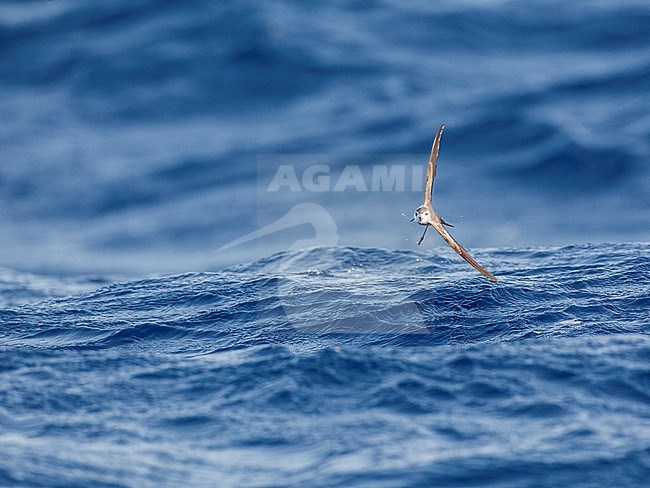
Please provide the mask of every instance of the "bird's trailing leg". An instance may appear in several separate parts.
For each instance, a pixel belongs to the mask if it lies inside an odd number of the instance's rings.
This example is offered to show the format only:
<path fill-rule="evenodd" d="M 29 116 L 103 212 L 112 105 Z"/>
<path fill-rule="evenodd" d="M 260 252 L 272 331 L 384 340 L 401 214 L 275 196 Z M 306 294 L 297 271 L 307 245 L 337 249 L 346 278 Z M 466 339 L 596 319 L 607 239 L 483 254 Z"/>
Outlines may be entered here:
<path fill-rule="evenodd" d="M 429 225 L 428 224 L 425 228 L 424 232 L 417 244 L 420 245 L 423 241 L 425 237 L 427 231 L 429 227 Z"/>
<path fill-rule="evenodd" d="M 455 226 L 447 222 L 443 219 L 441 218 L 443 217 L 440 217 L 441 223 L 446 226 L 450 227 L 454 227 Z"/>

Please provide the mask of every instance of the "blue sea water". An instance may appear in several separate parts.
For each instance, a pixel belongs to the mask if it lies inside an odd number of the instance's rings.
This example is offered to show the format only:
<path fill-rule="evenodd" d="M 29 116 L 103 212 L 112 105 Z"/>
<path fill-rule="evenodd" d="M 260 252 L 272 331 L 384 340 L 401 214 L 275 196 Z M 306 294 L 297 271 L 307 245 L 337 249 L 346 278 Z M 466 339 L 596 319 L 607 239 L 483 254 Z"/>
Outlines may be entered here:
<path fill-rule="evenodd" d="M 334 2 L 168 1 L 1 1 L 0 6 L 0 486 L 86 487 L 159 486 L 446 486 L 535 487 L 646 486 L 650 475 L 650 32 L 650 5 L 635 0 L 570 3 L 551 1 Z M 491 284 L 468 266 L 431 231 L 419 248 L 420 227 L 407 221 L 423 197 L 416 169 L 426 162 L 434 132 L 446 123 L 433 200 L 455 235 L 501 281 Z M 403 189 L 372 191 L 374 168 L 404 168 L 408 176 Z M 324 192 L 307 190 L 302 171 L 324 165 L 331 183 Z M 301 188 L 269 189 L 279 167 L 295 167 Z M 356 166 L 365 184 L 335 190 L 336 181 Z"/>
<path fill-rule="evenodd" d="M 478 254 L 502 280 L 494 285 L 454 258 L 413 252 L 337 247 L 285 252 L 260 261 L 213 273 L 195 273 L 128 282 L 80 292 L 88 283 L 62 283 L 70 295 L 43 300 L 53 285 L 21 275 L 23 294 L 8 297 L 2 313 L 0 417 L 1 433 L 0 486 L 645 486 L 650 465 L 650 245 L 579 246 L 491 251 Z M 19 289 L 16 277 L 4 272 L 2 288 Z"/>

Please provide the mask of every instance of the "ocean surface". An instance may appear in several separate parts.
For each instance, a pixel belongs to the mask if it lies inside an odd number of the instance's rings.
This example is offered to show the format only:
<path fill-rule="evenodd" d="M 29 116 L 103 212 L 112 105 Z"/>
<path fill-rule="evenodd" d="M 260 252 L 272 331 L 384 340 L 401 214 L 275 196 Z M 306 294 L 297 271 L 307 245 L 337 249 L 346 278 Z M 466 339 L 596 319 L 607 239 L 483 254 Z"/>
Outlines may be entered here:
<path fill-rule="evenodd" d="M 570 3 L 554 1 L 248 1 L 92 0 L 0 1 L 0 487 L 292 486 L 391 487 L 642 487 L 650 475 L 650 4 L 633 0 Z M 420 247 L 421 228 L 408 220 L 422 201 L 422 174 L 436 129 L 445 122 L 432 205 L 453 225 L 452 233 L 500 282 L 490 283 L 458 257 L 432 230 Z"/>
<path fill-rule="evenodd" d="M 0 410 L 0 486 L 120 487 L 125 486 L 502 486 L 646 486 L 650 463 L 650 244 L 582 246 L 501 250 L 478 253 L 502 281 L 494 285 L 453 256 L 343 247 L 290 251 L 216 273 L 193 273 L 107 285 L 88 292 L 89 282 L 54 282 L 4 271 L 0 276 L 3 291 Z M 64 288 L 69 296 L 47 298 Z"/>

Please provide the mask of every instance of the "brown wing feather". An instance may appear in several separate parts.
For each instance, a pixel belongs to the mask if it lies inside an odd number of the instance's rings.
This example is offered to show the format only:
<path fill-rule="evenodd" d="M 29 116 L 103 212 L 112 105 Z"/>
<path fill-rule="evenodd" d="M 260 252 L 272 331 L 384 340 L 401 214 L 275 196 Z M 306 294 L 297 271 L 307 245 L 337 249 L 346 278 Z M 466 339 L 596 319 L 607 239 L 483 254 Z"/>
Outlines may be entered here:
<path fill-rule="evenodd" d="M 433 144 L 428 164 L 424 192 L 424 204 L 431 204 L 433 184 L 436 175 L 437 167 L 437 161 L 440 145 L 441 136 L 445 126 L 442 123 L 436 134 Z"/>
<path fill-rule="evenodd" d="M 458 243 L 455 240 L 447 231 L 442 224 L 437 222 L 432 224 L 441 236 L 454 251 L 455 251 L 472 266 L 478 271 L 489 279 L 496 282 L 497 278 L 495 277 L 475 260 L 466 249 L 465 249 Z"/>

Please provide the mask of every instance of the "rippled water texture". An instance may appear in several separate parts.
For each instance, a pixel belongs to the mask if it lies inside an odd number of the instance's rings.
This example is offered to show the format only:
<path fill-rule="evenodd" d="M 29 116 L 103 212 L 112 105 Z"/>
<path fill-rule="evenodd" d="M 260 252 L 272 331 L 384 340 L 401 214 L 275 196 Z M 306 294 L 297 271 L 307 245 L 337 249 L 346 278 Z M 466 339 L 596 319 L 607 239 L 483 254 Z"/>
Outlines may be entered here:
<path fill-rule="evenodd" d="M 36 2 L 0 0 L 0 486 L 20 487 L 432 487 L 645 487 L 650 476 L 650 233 L 650 8 L 647 1 L 352 1 L 330 2 L 288 1 L 51 0 Z M 333 183 L 352 165 L 366 178 L 376 167 L 413 169 L 426 162 L 436 128 L 445 122 L 433 203 L 463 245 L 500 280 L 492 284 L 464 262 L 431 231 L 419 248 L 420 227 L 407 221 L 422 199 L 420 183 L 389 191 L 288 189 L 272 192 L 269 183 L 279 166 L 325 165 Z"/>
<path fill-rule="evenodd" d="M 2 311 L 0 416 L 1 434 L 0 484 L 26 486 L 175 486 L 186 483 L 203 486 L 642 486 L 650 464 L 650 318 L 650 263 L 647 244 L 504 250 L 478 254 L 501 280 L 493 285 L 452 254 L 430 256 L 404 251 L 328 247 L 290 252 L 217 273 L 191 274 L 116 284 L 62 298 L 6 306 Z M 24 276 L 39 300 L 48 286 Z"/>

